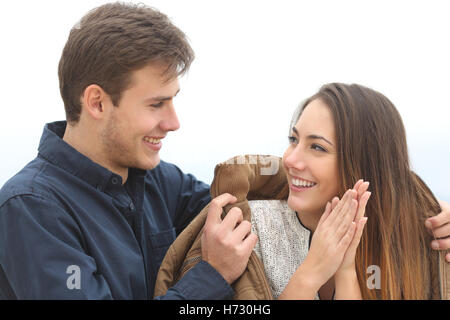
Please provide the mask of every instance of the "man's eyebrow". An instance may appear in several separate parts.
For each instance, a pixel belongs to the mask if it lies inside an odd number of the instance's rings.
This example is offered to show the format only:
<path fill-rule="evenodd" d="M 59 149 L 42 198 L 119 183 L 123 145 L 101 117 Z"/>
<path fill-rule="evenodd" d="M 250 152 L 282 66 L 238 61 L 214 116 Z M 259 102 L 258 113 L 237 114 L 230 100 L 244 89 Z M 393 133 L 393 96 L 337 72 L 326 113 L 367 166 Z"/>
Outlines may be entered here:
<path fill-rule="evenodd" d="M 166 101 L 171 99 L 177 95 L 180 91 L 180 89 L 178 89 L 176 93 L 172 96 L 161 96 L 151 97 L 144 100 L 146 101 Z"/>
<path fill-rule="evenodd" d="M 323 140 L 332 146 L 334 145 L 328 140 L 322 136 L 314 134 L 311 134 L 306 137 L 308 139 L 318 139 Z M 294 127 L 293 126 L 292 131 L 297 134 L 297 136 L 299 135 L 298 130 Z"/>

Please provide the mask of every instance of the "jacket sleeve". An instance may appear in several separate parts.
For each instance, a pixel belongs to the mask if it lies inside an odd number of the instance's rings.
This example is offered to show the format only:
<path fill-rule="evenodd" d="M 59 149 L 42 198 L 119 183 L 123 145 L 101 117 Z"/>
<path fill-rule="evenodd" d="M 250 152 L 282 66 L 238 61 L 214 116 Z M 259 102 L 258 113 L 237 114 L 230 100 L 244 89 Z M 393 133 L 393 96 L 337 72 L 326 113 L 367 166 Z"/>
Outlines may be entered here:
<path fill-rule="evenodd" d="M 111 299 L 112 295 L 104 278 L 98 273 L 94 259 L 87 254 L 81 236 L 81 232 L 75 220 L 66 212 L 50 201 L 35 195 L 22 195 L 13 197 L 4 203 L 0 209 L 0 297 L 8 299 Z"/>

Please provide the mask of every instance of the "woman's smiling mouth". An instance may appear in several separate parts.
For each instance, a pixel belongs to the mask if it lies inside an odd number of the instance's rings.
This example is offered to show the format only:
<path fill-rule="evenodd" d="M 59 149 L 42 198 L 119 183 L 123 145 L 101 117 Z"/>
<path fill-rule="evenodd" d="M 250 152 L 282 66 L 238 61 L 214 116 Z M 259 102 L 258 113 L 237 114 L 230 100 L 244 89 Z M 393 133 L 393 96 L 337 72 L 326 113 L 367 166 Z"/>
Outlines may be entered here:
<path fill-rule="evenodd" d="M 298 191 L 303 190 L 314 187 L 317 183 L 299 178 L 297 177 L 291 179 L 291 189 L 295 190 L 293 191 Z"/>

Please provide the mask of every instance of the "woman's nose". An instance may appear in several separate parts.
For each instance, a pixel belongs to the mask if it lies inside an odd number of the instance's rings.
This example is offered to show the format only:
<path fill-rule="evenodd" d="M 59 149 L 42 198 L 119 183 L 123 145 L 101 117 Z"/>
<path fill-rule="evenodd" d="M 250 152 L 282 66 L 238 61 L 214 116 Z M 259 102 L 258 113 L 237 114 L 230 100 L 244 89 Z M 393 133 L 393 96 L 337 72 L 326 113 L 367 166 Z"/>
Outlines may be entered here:
<path fill-rule="evenodd" d="M 285 167 L 288 169 L 303 170 L 307 167 L 306 166 L 304 155 L 299 146 L 296 146 L 296 147 L 286 152 L 284 157 L 284 161 Z"/>

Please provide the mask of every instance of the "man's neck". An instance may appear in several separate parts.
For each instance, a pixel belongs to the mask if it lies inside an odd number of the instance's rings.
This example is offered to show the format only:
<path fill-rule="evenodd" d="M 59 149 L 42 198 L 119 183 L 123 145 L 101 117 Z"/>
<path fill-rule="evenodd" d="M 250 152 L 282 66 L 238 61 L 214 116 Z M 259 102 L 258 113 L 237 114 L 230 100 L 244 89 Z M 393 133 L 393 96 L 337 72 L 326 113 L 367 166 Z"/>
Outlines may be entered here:
<path fill-rule="evenodd" d="M 125 183 L 128 177 L 128 168 L 125 168 L 115 165 L 103 155 L 104 153 L 101 144 L 96 137 L 99 135 L 93 134 L 87 134 L 88 130 L 84 130 L 77 125 L 73 126 L 67 124 L 63 139 L 66 143 L 91 160 L 96 163 L 116 174 L 120 175 L 122 179 L 122 184 L 126 184 Z"/>

